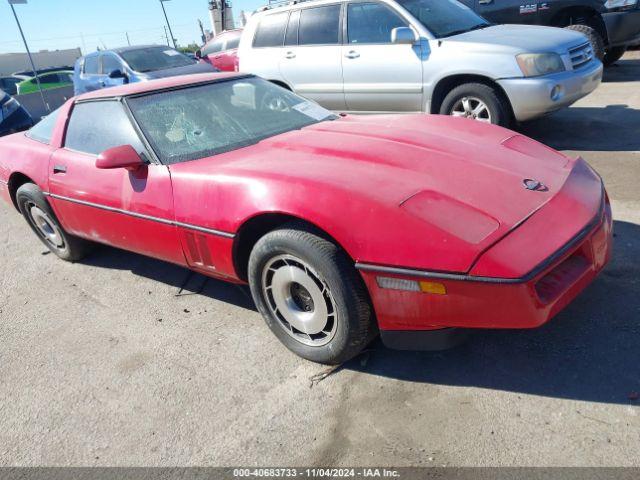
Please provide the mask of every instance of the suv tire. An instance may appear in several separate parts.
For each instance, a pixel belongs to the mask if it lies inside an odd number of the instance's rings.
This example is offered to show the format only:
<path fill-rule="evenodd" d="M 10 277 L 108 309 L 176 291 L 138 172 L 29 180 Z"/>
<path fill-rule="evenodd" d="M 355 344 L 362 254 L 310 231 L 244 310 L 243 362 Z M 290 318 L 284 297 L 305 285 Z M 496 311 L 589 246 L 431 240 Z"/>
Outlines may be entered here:
<path fill-rule="evenodd" d="M 255 245 L 250 255 L 248 270 L 248 278 L 253 298 L 259 311 L 274 334 L 289 350 L 304 358 L 315 362 L 334 365 L 343 363 L 360 353 L 377 333 L 373 311 L 366 288 L 352 261 L 338 246 L 302 224 L 293 223 L 265 235 Z M 310 335 L 304 334 L 303 327 Z"/>
<path fill-rule="evenodd" d="M 604 62 L 605 54 L 605 43 L 603 37 L 599 34 L 597 30 L 592 27 L 588 25 L 582 24 L 573 24 L 575 25 L 570 25 L 564 28 L 571 30 L 579 32 L 585 35 L 589 40 L 592 46 L 595 56 L 600 60 Z"/>
<path fill-rule="evenodd" d="M 92 243 L 69 234 L 63 229 L 54 213 L 39 187 L 32 183 L 26 183 L 18 188 L 16 195 L 16 202 L 20 211 L 33 231 L 47 248 L 64 261 L 75 262 L 83 258 L 91 248 Z"/>
<path fill-rule="evenodd" d="M 488 122 L 505 127 L 508 127 L 511 123 L 511 112 L 509 102 L 494 88 L 488 85 L 480 83 L 466 83 L 452 89 L 446 96 L 441 105 L 440 114 L 454 116 L 463 116 L 471 119 Z"/>
<path fill-rule="evenodd" d="M 619 60 L 625 54 L 627 50 L 627 46 L 621 46 L 619 47 L 612 47 L 607 49 L 604 56 L 603 63 L 606 66 L 610 66 Z"/>

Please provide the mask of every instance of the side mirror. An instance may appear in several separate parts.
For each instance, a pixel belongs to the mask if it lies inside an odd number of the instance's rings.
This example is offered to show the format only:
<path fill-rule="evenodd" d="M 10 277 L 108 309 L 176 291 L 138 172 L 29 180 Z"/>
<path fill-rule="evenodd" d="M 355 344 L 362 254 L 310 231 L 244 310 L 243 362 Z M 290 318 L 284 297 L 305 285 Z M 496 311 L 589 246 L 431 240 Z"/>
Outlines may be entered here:
<path fill-rule="evenodd" d="M 198 49 L 194 54 L 196 59 L 202 59 L 202 53 L 201 49 Z"/>
<path fill-rule="evenodd" d="M 116 69 L 116 70 L 111 71 L 108 75 L 109 78 L 114 79 L 126 78 L 126 74 L 121 70 L 120 69 Z"/>
<path fill-rule="evenodd" d="M 145 163 L 136 150 L 130 145 L 124 145 L 122 146 L 114 147 L 104 151 L 97 157 L 95 165 L 99 169 L 109 169 L 124 168 L 130 171 L 136 171 Z"/>
<path fill-rule="evenodd" d="M 412 28 L 406 27 L 397 27 L 391 30 L 391 42 L 394 44 L 414 44 L 418 39 L 416 34 Z"/>

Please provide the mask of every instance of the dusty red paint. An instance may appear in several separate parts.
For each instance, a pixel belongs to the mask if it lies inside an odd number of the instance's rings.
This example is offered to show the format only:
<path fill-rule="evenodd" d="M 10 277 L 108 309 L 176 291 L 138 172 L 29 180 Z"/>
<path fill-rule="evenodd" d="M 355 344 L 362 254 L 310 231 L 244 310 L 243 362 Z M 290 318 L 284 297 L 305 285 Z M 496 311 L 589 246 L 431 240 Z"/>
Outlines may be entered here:
<path fill-rule="evenodd" d="M 540 264 L 546 265 L 532 277 L 518 283 L 485 283 L 473 279 L 439 280 L 447 287 L 447 296 L 379 289 L 375 273 L 362 271 L 382 330 L 422 330 L 448 326 L 492 328 L 532 328 L 547 322 L 589 284 L 609 260 L 611 252 L 611 212 L 600 179 L 582 159 L 571 159 L 543 145 L 505 129 L 456 118 L 424 115 L 346 117 L 277 136 L 248 147 L 203 159 L 169 166 L 147 165 L 134 172 L 123 169 L 102 170 L 95 167 L 95 157 L 62 148 L 65 126 L 74 98 L 64 106 L 50 147 L 16 134 L 0 140 L 0 180 L 7 182 L 13 173 L 28 175 L 45 192 L 119 210 L 115 212 L 50 197 L 50 201 L 63 227 L 73 234 L 189 267 L 202 273 L 232 281 L 242 281 L 233 260 L 235 239 L 224 235 L 237 233 L 247 221 L 261 214 L 281 213 L 306 220 L 328 233 L 357 263 L 512 280 L 525 277 Z M 225 74 L 204 74 L 133 84 L 85 94 L 80 99 L 121 96 L 229 76 Z M 545 183 L 546 191 L 527 191 L 522 183 L 527 177 Z M 544 263 L 590 224 L 578 242 L 548 263 Z M 163 219 L 166 223 L 125 215 L 121 211 Z M 65 164 L 66 174 L 53 174 L 53 165 Z M 221 235 L 198 231 L 182 224 L 218 231 Z M 0 194 L 8 201 L 6 184 L 0 182 Z"/>

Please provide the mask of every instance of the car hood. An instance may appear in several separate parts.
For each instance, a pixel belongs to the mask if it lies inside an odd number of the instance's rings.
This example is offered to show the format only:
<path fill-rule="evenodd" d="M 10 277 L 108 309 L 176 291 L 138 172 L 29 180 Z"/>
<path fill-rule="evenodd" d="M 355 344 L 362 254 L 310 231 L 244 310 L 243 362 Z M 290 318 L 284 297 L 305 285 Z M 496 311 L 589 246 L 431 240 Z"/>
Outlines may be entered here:
<path fill-rule="evenodd" d="M 581 33 L 566 29 L 539 26 L 521 25 L 497 25 L 482 29 L 475 30 L 442 40 L 446 43 L 457 42 L 481 45 L 488 47 L 507 50 L 517 53 L 527 52 L 536 53 L 554 52 L 560 54 L 566 53 L 567 50 L 586 42 L 587 38 Z"/>
<path fill-rule="evenodd" d="M 184 75 L 202 73 L 214 72 L 218 70 L 207 63 L 201 63 L 199 62 L 192 65 L 187 65 L 187 66 L 155 71 L 142 73 L 147 79 L 156 79 Z"/>

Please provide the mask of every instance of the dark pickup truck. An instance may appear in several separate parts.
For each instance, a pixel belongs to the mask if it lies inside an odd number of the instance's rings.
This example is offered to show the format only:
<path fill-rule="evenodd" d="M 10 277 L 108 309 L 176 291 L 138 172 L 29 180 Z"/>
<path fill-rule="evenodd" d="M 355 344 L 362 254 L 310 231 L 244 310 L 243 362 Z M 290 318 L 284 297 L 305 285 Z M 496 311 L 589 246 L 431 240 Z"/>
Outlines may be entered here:
<path fill-rule="evenodd" d="M 508 24 L 525 24 L 551 26 L 568 28 L 582 32 L 590 39 L 596 55 L 607 65 L 611 65 L 621 58 L 629 45 L 640 42 L 640 0 L 552 0 L 544 2 L 536 2 L 517 0 L 459 0 L 493 23 Z"/>

